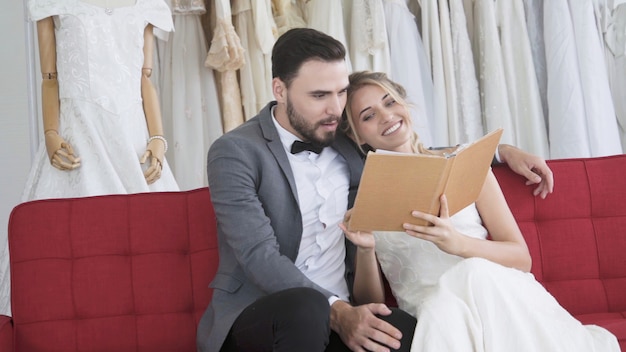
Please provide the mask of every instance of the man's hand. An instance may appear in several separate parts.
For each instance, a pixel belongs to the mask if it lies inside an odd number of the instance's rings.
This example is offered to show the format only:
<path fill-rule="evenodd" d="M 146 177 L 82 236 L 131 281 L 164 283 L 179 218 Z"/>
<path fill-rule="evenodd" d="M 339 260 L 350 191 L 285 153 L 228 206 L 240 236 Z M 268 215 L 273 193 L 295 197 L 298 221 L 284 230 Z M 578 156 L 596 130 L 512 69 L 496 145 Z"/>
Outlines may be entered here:
<path fill-rule="evenodd" d="M 401 332 L 396 328 L 390 324 L 376 317 L 376 314 L 385 316 L 391 314 L 391 310 L 386 305 L 374 303 L 355 307 L 344 301 L 336 301 L 331 307 L 331 329 L 338 333 L 344 343 L 353 351 L 389 352 L 390 348 L 397 349 L 400 347 Z"/>
<path fill-rule="evenodd" d="M 547 165 L 544 159 L 538 156 L 526 152 L 513 146 L 505 144 L 499 144 L 498 149 L 500 157 L 500 161 L 507 164 L 514 172 L 523 176 L 527 179 L 526 185 L 537 184 L 537 186 L 533 192 L 535 196 L 540 195 L 543 200 L 548 194 L 553 192 L 554 183 L 552 170 Z"/>

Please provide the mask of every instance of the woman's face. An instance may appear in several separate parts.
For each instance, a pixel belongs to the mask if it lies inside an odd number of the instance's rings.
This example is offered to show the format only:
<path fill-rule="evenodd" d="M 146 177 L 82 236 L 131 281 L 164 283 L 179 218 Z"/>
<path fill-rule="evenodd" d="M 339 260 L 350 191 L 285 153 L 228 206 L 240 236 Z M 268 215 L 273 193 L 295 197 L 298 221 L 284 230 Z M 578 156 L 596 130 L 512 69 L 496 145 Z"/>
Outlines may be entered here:
<path fill-rule="evenodd" d="M 356 134 L 360 137 L 362 143 L 366 143 L 375 149 L 381 149 L 402 152 L 411 152 L 411 136 L 413 132 L 410 128 L 409 115 L 407 108 L 399 103 L 382 88 L 376 85 L 365 85 L 354 92 L 351 97 L 350 105 L 352 113 L 352 120 L 354 124 Z"/>

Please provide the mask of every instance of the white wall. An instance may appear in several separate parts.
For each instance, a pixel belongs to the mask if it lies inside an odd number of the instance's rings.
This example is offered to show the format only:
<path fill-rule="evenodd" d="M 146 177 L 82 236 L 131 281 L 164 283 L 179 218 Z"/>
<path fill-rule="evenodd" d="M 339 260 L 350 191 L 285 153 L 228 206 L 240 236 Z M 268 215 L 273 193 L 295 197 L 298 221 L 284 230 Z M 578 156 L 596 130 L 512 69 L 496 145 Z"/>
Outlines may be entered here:
<path fill-rule="evenodd" d="M 6 247 L 8 218 L 12 208 L 20 202 L 21 194 L 31 163 L 31 156 L 29 130 L 29 117 L 28 66 L 26 36 L 26 22 L 22 1 L 1 1 L 0 6 L 0 53 L 0 265 L 6 261 L 7 257 Z M 0 314 L 7 314 L 8 293 L 7 288 L 8 273 L 6 268 L 0 267 Z"/>

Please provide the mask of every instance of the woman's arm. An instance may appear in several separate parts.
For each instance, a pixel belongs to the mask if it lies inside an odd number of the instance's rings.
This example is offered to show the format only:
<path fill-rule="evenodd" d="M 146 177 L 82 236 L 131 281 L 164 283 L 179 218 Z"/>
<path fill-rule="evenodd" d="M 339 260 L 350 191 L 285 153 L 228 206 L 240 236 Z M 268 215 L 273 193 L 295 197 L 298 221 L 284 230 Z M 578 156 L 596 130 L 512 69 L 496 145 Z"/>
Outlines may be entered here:
<path fill-rule="evenodd" d="M 356 304 L 360 305 L 370 303 L 384 303 L 385 299 L 384 286 L 381 273 L 378 264 L 375 253 L 375 240 L 372 232 L 349 232 L 345 223 L 340 225 L 347 238 L 357 246 L 355 262 L 355 276 L 353 286 L 353 298 Z M 347 215 L 349 219 L 349 211 Z"/>
<path fill-rule="evenodd" d="M 536 184 L 537 186 L 533 192 L 535 196 L 539 195 L 544 199 L 548 194 L 553 192 L 554 184 L 553 174 L 551 170 L 544 159 L 538 156 L 526 152 L 511 145 L 503 144 L 498 145 L 498 153 L 500 157 L 500 161 L 507 164 L 514 172 L 523 176 L 527 179 L 526 185 Z"/>
<path fill-rule="evenodd" d="M 467 247 L 463 257 L 480 257 L 485 258 L 505 266 L 516 268 L 526 272 L 530 271 L 532 262 L 528 248 L 521 232 L 512 214 L 500 187 L 493 173 L 489 171 L 485 184 L 476 202 L 476 206 L 484 225 L 487 229 L 491 237 L 491 241 L 476 240 L 476 244 Z"/>

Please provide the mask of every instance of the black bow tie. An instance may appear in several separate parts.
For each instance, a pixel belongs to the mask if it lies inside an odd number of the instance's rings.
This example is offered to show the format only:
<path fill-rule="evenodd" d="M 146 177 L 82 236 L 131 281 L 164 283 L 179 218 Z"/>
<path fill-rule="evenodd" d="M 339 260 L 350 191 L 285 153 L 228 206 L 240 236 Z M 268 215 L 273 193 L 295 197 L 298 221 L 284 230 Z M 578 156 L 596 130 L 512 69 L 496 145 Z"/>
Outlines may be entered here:
<path fill-rule="evenodd" d="M 316 145 L 311 144 L 313 143 L 308 142 L 304 142 L 297 140 L 295 141 L 294 141 L 291 147 L 291 153 L 294 154 L 307 150 L 312 152 L 318 154 L 323 150 L 323 147 Z"/>

